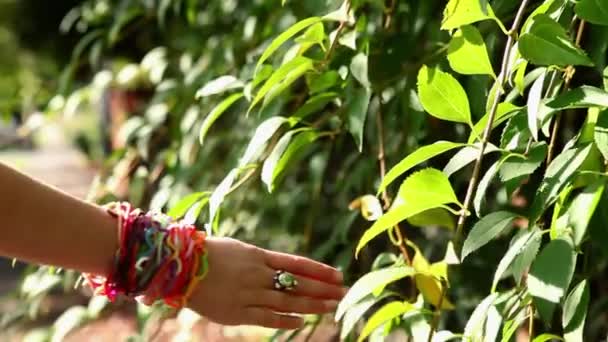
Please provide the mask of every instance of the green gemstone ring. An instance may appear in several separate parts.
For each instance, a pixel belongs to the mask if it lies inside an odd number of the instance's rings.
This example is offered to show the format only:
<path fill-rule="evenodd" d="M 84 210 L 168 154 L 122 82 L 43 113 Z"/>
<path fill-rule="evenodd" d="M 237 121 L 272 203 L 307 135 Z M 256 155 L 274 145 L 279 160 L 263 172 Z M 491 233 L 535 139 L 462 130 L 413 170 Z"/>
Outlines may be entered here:
<path fill-rule="evenodd" d="M 273 278 L 274 284 L 274 289 L 281 291 L 291 291 L 295 289 L 298 283 L 294 275 L 288 272 L 281 270 L 277 270 Z"/>

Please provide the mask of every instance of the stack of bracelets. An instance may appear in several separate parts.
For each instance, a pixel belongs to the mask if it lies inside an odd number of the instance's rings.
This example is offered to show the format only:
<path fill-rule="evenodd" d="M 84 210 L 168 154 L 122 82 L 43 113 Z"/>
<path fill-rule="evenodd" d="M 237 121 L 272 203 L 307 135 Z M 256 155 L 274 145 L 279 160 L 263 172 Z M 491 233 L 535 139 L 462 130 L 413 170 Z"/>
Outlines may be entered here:
<path fill-rule="evenodd" d="M 150 212 L 146 213 L 124 202 L 118 203 L 114 202 L 105 206 L 111 216 L 117 217 L 119 247 L 114 258 L 113 268 L 107 277 L 85 274 L 84 276 L 96 295 L 104 295 L 112 302 L 119 296 L 126 296 L 150 303 L 161 300 L 166 304 L 175 308 L 183 307 L 199 281 L 204 278 L 208 270 L 207 253 L 205 247 L 205 232 L 197 231 L 195 226 L 177 222 L 167 215 Z"/>

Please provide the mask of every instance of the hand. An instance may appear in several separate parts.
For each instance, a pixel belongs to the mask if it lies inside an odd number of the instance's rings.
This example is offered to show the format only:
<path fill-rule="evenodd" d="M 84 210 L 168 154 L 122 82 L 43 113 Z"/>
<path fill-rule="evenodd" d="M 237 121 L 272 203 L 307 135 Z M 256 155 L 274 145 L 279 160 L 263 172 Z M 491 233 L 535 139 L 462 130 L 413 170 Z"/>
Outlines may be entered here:
<path fill-rule="evenodd" d="M 285 313 L 311 314 L 321 314 L 331 312 L 336 308 L 338 302 L 346 292 L 342 285 L 342 274 L 334 268 L 303 257 L 270 251 L 232 239 L 208 237 L 206 243 L 208 254 L 209 270 L 207 275 L 198 285 L 188 303 L 190 308 L 218 323 L 228 325 L 256 325 L 280 329 L 297 329 L 303 325 L 303 318 Z M 298 284 L 293 291 L 278 291 L 273 288 L 273 280 L 276 270 L 283 270 L 296 275 Z"/>

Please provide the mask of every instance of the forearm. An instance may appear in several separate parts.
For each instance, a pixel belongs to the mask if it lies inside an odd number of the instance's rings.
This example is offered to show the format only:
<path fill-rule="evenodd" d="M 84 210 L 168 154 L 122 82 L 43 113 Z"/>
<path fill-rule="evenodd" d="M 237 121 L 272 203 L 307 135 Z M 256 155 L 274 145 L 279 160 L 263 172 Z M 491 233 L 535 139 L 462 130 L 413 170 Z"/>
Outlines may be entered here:
<path fill-rule="evenodd" d="M 90 273 L 105 275 L 111 266 L 113 255 L 118 246 L 116 220 L 106 213 L 100 207 L 90 204 L 38 182 L 14 170 L 0 162 L 0 235 L 0 255 L 36 263 L 54 265 Z"/>

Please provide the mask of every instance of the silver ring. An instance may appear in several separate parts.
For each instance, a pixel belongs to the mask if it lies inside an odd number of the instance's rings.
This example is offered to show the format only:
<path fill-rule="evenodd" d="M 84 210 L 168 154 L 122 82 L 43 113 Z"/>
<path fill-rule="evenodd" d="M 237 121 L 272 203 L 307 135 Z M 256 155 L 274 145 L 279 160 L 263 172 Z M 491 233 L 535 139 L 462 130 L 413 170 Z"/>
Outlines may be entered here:
<path fill-rule="evenodd" d="M 296 288 L 298 284 L 297 280 L 293 274 L 282 270 L 277 270 L 273 278 L 274 288 L 280 291 L 291 291 Z"/>

